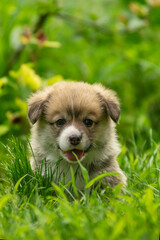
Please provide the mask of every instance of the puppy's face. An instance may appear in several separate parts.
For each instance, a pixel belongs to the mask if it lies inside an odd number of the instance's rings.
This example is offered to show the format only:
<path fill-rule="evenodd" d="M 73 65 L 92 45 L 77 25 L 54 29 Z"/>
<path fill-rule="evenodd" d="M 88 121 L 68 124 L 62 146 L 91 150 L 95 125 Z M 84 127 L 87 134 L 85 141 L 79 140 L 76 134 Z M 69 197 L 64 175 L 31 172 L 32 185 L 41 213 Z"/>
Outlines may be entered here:
<path fill-rule="evenodd" d="M 116 122 L 118 121 L 120 113 L 119 102 L 113 91 L 104 89 L 101 85 L 90 85 L 85 83 L 63 82 L 52 86 L 41 92 L 36 93 L 30 98 L 28 108 L 28 115 L 32 124 L 37 124 L 38 126 L 37 130 L 46 145 L 53 147 L 53 150 L 59 151 L 60 155 L 67 161 L 71 163 L 77 163 L 77 158 L 81 161 L 86 158 L 88 153 L 97 147 L 97 150 L 102 147 L 105 143 L 107 132 L 109 136 L 109 128 L 111 119 Z"/>

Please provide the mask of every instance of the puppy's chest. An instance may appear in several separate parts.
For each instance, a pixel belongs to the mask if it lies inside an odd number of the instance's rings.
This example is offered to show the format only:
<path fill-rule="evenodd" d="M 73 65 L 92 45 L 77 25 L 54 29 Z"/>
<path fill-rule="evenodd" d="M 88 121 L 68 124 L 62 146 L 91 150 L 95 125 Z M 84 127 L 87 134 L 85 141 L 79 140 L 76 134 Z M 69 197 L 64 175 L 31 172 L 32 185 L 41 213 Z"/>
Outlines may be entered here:
<path fill-rule="evenodd" d="M 53 182 L 57 184 L 64 183 L 62 184 L 66 184 L 69 183 L 72 179 L 73 178 L 72 174 L 73 173 L 76 187 L 80 190 L 83 190 L 85 186 L 85 184 L 80 167 L 78 164 L 70 164 L 65 161 L 66 160 L 62 160 L 58 163 L 57 161 L 57 163 L 52 160 L 52 161 L 49 160 L 48 155 L 47 159 L 46 159 L 50 166 L 52 170 L 53 176 Z M 72 171 L 72 173 L 70 172 Z"/>

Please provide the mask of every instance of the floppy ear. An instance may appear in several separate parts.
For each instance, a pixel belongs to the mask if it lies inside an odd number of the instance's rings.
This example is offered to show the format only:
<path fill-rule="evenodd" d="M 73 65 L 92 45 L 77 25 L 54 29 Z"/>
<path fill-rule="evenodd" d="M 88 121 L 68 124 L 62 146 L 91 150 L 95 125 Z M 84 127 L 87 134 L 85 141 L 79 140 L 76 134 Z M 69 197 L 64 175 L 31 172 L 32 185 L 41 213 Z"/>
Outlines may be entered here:
<path fill-rule="evenodd" d="M 106 104 L 106 108 L 108 113 L 112 120 L 116 123 L 118 123 L 120 116 L 121 109 L 120 111 L 120 105 L 117 103 L 111 100 L 112 101 L 108 100 L 107 100 Z"/>
<path fill-rule="evenodd" d="M 120 115 L 121 110 L 120 109 L 120 105 L 118 97 L 117 97 L 115 92 L 109 89 L 105 89 L 102 85 L 98 84 L 95 84 L 93 85 L 97 93 L 97 95 L 101 103 L 102 108 L 106 111 L 107 111 L 108 114 L 115 123 L 119 123 L 118 122 Z"/>
<path fill-rule="evenodd" d="M 46 104 L 48 97 L 47 99 L 48 95 L 48 91 L 42 90 L 44 91 L 40 91 L 36 93 L 32 94 L 28 101 L 28 117 L 31 123 L 34 124 L 37 122 L 37 121 L 42 115 L 44 111 L 45 107 L 45 102 Z"/>

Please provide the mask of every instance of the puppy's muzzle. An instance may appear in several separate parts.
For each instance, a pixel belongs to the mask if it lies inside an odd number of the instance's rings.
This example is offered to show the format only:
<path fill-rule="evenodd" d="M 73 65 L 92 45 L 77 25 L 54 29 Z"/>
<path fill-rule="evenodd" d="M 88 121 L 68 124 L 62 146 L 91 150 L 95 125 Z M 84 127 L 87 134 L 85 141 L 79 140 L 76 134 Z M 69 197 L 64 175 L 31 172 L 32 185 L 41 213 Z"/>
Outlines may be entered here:
<path fill-rule="evenodd" d="M 80 142 L 82 138 L 82 134 L 80 135 L 74 135 L 76 134 L 72 135 L 69 137 L 69 142 L 74 146 L 78 145 Z"/>

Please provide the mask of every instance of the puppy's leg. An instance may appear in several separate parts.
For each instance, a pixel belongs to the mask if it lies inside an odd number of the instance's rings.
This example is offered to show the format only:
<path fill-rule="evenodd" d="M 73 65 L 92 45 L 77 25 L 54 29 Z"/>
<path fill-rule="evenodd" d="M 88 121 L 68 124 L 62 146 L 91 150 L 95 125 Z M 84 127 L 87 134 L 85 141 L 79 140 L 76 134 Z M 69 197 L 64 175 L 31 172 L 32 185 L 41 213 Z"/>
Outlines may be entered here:
<path fill-rule="evenodd" d="M 118 175 L 111 175 L 104 177 L 102 181 L 103 183 L 108 185 L 112 187 L 114 187 L 122 182 L 123 186 L 122 188 L 125 189 L 126 185 L 127 179 L 123 172 L 120 168 L 117 161 L 116 160 L 112 158 L 112 160 L 110 162 L 108 160 L 103 162 L 100 166 L 100 164 L 93 164 L 93 163 L 89 166 L 88 170 L 90 178 L 91 179 L 95 178 L 96 177 L 101 174 L 105 173 L 114 172 L 118 173 Z M 109 162 L 109 164 L 107 163 Z"/>
<path fill-rule="evenodd" d="M 118 175 L 111 175 L 104 178 L 103 181 L 107 183 L 109 186 L 114 187 L 119 184 L 121 183 L 123 184 L 123 188 L 125 188 L 127 184 L 127 179 L 123 172 L 120 168 L 117 162 L 118 161 L 114 161 L 111 166 L 104 169 L 103 172 L 115 172 L 120 174 Z"/>

